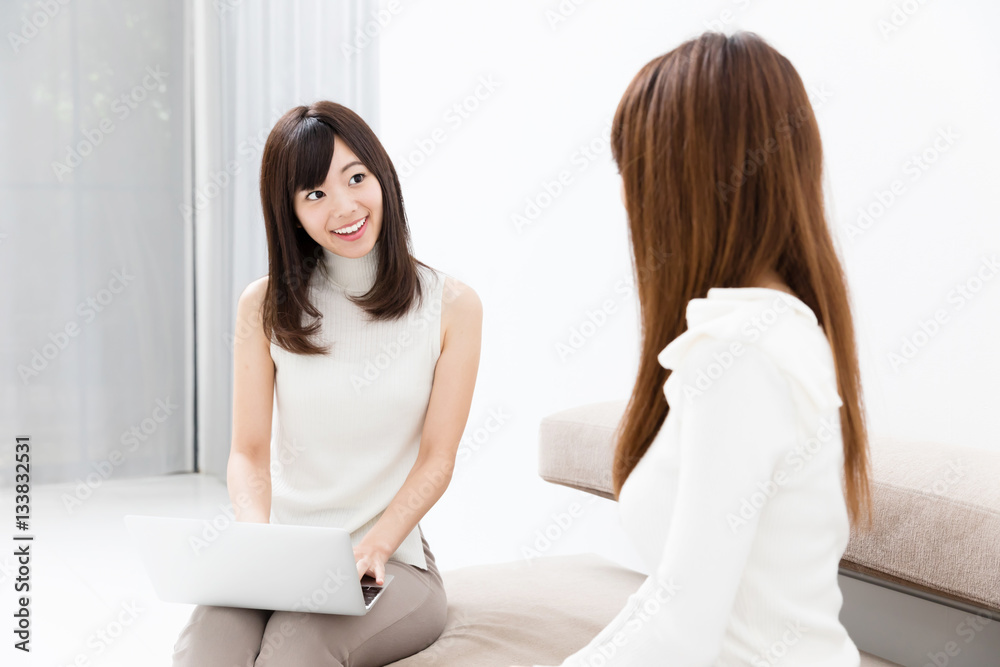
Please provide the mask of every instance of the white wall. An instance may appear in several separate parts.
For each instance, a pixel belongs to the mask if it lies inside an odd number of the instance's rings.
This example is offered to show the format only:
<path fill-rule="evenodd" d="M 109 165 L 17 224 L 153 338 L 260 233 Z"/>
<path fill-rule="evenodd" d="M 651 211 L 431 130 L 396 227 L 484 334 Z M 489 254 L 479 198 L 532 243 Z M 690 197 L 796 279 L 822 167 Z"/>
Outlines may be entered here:
<path fill-rule="evenodd" d="M 604 136 L 618 99 L 639 66 L 709 27 L 755 30 L 791 59 L 814 97 L 826 151 L 828 210 L 842 247 L 854 296 L 872 433 L 1000 450 L 997 377 L 1000 373 L 1000 354 L 992 343 L 1000 324 L 1000 277 L 989 281 L 960 310 L 951 290 L 975 276 L 985 257 L 1000 256 L 1000 228 L 990 195 L 1000 172 L 993 158 L 998 142 L 995 79 L 1000 56 L 992 30 L 1000 18 L 1000 6 L 988 2 L 908 3 L 913 15 L 886 36 L 878 25 L 895 11 L 891 2 L 804 3 L 782 0 L 700 4 L 661 1 L 464 3 L 453 0 L 401 0 L 380 33 L 381 89 L 380 135 L 401 173 L 417 256 L 476 288 L 485 306 L 483 361 L 466 436 L 483 426 L 493 409 L 510 416 L 481 446 L 467 440 L 452 487 L 422 523 L 442 566 L 519 558 L 553 517 L 579 501 L 582 514 L 545 553 L 596 551 L 638 568 L 639 563 L 618 525 L 615 504 L 542 482 L 536 475 L 538 421 L 555 410 L 629 395 L 637 365 L 637 302 L 625 283 L 631 272 L 617 177 Z M 949 318 L 911 361 L 894 370 L 887 357 L 940 309 Z M 562 359 L 556 348 L 609 298 L 616 309 L 577 353 Z M 901 193 L 866 231 L 849 239 L 845 228 L 896 179 Z M 512 219 L 565 171 L 570 182 L 532 222 L 519 230 Z M 910 158 L 933 146 L 939 131 L 950 128 L 957 137 L 916 180 Z M 463 117 L 452 107 L 465 103 L 472 109 Z M 573 10 L 553 24 L 561 6 Z"/>

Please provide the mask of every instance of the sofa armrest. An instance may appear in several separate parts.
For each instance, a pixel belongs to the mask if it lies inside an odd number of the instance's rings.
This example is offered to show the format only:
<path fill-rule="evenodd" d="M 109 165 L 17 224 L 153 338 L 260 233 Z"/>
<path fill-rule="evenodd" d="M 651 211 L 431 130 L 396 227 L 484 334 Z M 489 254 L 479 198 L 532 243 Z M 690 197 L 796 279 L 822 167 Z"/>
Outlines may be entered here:
<path fill-rule="evenodd" d="M 546 481 L 566 486 L 593 494 L 603 498 L 614 500 L 612 473 L 614 453 L 614 432 L 624 413 L 627 401 L 618 400 L 591 404 L 558 412 L 545 417 L 540 424 L 539 435 L 539 475 Z"/>
<path fill-rule="evenodd" d="M 874 439 L 871 444 L 873 509 L 874 519 L 872 530 L 866 533 L 853 532 L 840 565 L 842 574 L 882 580 L 888 586 L 945 603 L 956 603 L 1000 619 L 1000 453 L 979 449 L 931 443 L 906 443 L 888 439 Z M 539 432 L 539 473 L 542 479 L 614 500 L 611 475 L 614 451 L 614 435 L 628 401 L 598 402 L 558 412 L 543 418 Z"/>
<path fill-rule="evenodd" d="M 884 438 L 871 442 L 873 514 L 873 529 L 863 533 L 853 530 L 841 564 L 841 572 L 876 577 L 895 585 L 906 584 L 918 592 L 990 611 L 995 618 L 1000 618 L 1000 453 L 975 448 L 924 442 L 907 442 Z"/>

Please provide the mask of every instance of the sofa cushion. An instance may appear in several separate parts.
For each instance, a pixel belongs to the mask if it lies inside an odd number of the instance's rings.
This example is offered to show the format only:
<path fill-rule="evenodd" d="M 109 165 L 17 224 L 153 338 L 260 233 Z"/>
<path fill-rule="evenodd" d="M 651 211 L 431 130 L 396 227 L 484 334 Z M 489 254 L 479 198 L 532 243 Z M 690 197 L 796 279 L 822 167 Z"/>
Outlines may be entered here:
<path fill-rule="evenodd" d="M 555 665 L 590 641 L 623 607 L 629 595 L 638 589 L 645 577 L 639 573 L 619 566 L 595 554 L 565 556 L 548 556 L 494 565 L 475 566 L 443 572 L 442 576 L 448 599 L 448 616 L 443 634 L 425 651 L 393 663 L 391 667 L 445 666 L 504 667 L 539 664 Z"/>
<path fill-rule="evenodd" d="M 509 667 L 513 665 L 558 665 L 567 656 L 584 646 L 614 618 L 645 578 L 642 574 L 617 565 L 595 554 L 549 556 L 495 565 L 474 566 L 441 573 L 448 599 L 448 615 L 443 633 L 430 647 L 412 656 L 392 663 L 387 667 Z M 891 667 L 895 664 L 863 653 L 861 667 Z"/>
<path fill-rule="evenodd" d="M 842 569 L 873 575 L 885 580 L 995 612 L 1000 611 L 1000 483 L 1000 453 L 965 447 L 927 443 L 909 443 L 877 438 L 871 441 L 873 509 L 873 529 L 865 534 L 854 531 L 841 563 Z M 611 475 L 614 450 L 614 434 L 628 402 L 620 400 L 590 404 L 555 413 L 542 420 L 539 433 L 539 474 L 545 480 L 589 492 L 607 498 L 613 498 Z"/>

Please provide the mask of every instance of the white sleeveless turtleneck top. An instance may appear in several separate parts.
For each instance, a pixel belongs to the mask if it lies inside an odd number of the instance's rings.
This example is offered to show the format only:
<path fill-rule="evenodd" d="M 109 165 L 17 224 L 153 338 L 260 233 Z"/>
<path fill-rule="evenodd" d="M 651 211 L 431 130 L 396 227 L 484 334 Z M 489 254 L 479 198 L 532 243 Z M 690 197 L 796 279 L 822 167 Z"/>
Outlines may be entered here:
<path fill-rule="evenodd" d="M 270 350 L 275 367 L 277 427 L 271 446 L 272 497 L 270 519 L 272 523 L 339 527 L 349 531 L 355 547 L 380 518 L 405 481 L 416 460 L 440 347 L 442 295 L 446 274 L 418 266 L 424 296 L 406 316 L 394 321 L 367 321 L 367 313 L 346 297 L 364 295 L 375 282 L 378 245 L 362 258 L 346 258 L 324 249 L 324 258 L 310 277 L 309 299 L 324 316 L 315 342 L 331 346 L 328 355 L 298 355 L 271 343 Z M 427 569 L 418 525 L 389 558 Z"/>

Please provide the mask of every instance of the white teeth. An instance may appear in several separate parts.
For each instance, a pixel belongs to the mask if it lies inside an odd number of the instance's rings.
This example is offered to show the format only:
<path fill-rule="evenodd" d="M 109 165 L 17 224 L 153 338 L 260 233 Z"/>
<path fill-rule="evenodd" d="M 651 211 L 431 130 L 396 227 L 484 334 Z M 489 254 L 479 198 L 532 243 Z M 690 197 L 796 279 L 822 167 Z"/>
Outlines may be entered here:
<path fill-rule="evenodd" d="M 334 230 L 334 233 L 341 234 L 341 235 L 350 234 L 357 231 L 366 222 L 367 218 L 366 217 L 354 225 L 350 227 L 346 228 L 342 230 Z"/>

